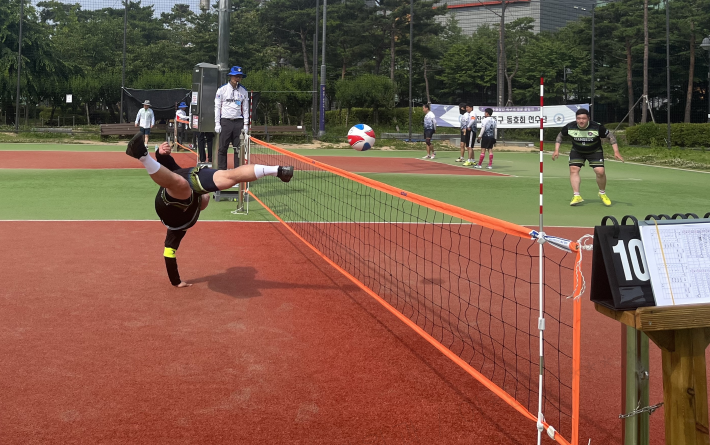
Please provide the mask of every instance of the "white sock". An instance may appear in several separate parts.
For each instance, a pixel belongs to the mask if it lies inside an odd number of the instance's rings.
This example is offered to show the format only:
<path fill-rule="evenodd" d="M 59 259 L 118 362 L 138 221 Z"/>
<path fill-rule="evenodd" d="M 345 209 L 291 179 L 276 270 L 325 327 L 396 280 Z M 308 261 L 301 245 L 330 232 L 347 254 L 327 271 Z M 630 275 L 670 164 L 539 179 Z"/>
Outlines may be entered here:
<path fill-rule="evenodd" d="M 160 170 L 161 165 L 158 161 L 153 158 L 149 155 L 144 156 L 139 159 L 143 164 L 147 171 L 150 175 L 154 174 Z"/>
<path fill-rule="evenodd" d="M 278 172 L 278 166 L 268 166 L 264 165 L 254 164 L 254 170 L 256 178 L 259 179 L 265 176 L 277 176 Z"/>
<path fill-rule="evenodd" d="M 605 194 L 605 190 L 599 190 L 599 194 Z"/>

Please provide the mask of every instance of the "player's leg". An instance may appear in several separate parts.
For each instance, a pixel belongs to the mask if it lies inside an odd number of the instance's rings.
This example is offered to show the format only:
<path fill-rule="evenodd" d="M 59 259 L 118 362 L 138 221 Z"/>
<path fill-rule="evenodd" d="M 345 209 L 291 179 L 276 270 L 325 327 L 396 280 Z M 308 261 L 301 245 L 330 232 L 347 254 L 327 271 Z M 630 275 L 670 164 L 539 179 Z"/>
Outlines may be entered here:
<path fill-rule="evenodd" d="M 580 174 L 581 166 L 575 165 L 570 165 L 570 183 L 573 190 L 573 198 L 569 205 L 574 206 L 583 202 L 583 200 L 580 194 L 580 187 L 581 181 Z"/>
<path fill-rule="evenodd" d="M 459 158 L 456 159 L 456 162 L 464 162 L 464 155 L 465 151 L 466 137 L 463 131 L 464 130 L 460 130 L 460 154 Z"/>
<path fill-rule="evenodd" d="M 482 138 L 481 143 L 481 147 L 480 154 L 478 162 L 475 167 L 478 168 L 482 168 L 482 164 L 485 158 L 485 150 L 484 141 Z"/>
<path fill-rule="evenodd" d="M 188 171 L 186 175 L 188 183 L 191 189 L 199 194 L 204 194 L 230 188 L 237 184 L 241 183 L 252 182 L 266 176 L 275 176 L 279 178 L 284 182 L 288 182 L 293 178 L 294 168 L 291 166 L 269 166 L 257 164 L 247 164 L 234 169 L 224 170 L 217 170 L 209 168 L 193 168 Z"/>
<path fill-rule="evenodd" d="M 270 166 L 255 164 L 247 164 L 234 169 L 216 171 L 212 177 L 212 181 L 218 190 L 224 190 L 230 188 L 239 183 L 251 182 L 259 179 L 265 176 L 277 176 L 284 182 L 289 182 L 293 176 L 294 167 Z"/>
<path fill-rule="evenodd" d="M 607 180 L 605 172 L 605 168 L 602 166 L 593 166 L 594 171 L 596 175 L 596 179 L 599 189 L 598 194 L 604 205 L 609 206 L 611 205 L 611 201 L 606 194 L 606 191 L 605 191 Z"/>
<path fill-rule="evenodd" d="M 174 230 L 168 229 L 165 241 L 164 258 L 165 258 L 166 268 L 171 284 L 179 288 L 192 286 L 191 285 L 181 280 L 178 269 L 176 255 L 180 243 L 186 232 L 183 230 Z"/>
<path fill-rule="evenodd" d="M 490 149 L 488 149 L 489 154 L 488 159 L 489 157 L 489 162 L 487 167 L 488 169 L 492 169 L 493 161 L 493 146 L 491 145 Z"/>
<path fill-rule="evenodd" d="M 170 196 L 177 199 L 188 199 L 192 193 L 189 183 L 182 177 L 172 172 L 150 156 L 144 143 L 142 143 L 142 137 L 139 132 L 131 140 L 128 144 L 126 152 L 129 156 L 133 157 L 139 160 L 143 165 L 153 181 L 160 186 L 166 189 Z"/>
<path fill-rule="evenodd" d="M 473 150 L 475 139 L 475 133 L 472 131 L 468 131 L 466 136 L 467 156 L 467 161 L 462 165 L 469 166 L 474 165 L 473 158 Z"/>

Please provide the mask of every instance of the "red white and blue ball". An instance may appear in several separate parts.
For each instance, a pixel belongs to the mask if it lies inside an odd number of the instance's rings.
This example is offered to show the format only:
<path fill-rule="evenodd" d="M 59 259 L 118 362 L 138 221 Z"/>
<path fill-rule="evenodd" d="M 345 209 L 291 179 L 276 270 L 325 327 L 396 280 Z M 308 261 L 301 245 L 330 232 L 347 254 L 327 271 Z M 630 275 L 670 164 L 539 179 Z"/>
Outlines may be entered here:
<path fill-rule="evenodd" d="M 374 146 L 376 139 L 375 133 L 369 125 L 361 124 L 356 124 L 348 131 L 348 142 L 352 148 L 358 151 L 364 151 L 368 150 Z"/>

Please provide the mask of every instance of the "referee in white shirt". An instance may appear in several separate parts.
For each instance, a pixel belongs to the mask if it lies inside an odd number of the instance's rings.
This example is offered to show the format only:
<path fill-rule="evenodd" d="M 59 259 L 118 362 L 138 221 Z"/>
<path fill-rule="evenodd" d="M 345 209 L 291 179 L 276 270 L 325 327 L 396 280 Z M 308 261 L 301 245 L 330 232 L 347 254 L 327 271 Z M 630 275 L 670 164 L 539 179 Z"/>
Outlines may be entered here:
<path fill-rule="evenodd" d="M 248 91 L 239 83 L 246 75 L 240 66 L 233 66 L 228 74 L 229 82 L 218 89 L 215 98 L 215 132 L 220 134 L 218 156 L 218 169 L 227 169 L 227 155 L 230 142 L 234 148 L 234 168 L 239 166 L 240 133 L 249 120 L 249 102 Z"/>

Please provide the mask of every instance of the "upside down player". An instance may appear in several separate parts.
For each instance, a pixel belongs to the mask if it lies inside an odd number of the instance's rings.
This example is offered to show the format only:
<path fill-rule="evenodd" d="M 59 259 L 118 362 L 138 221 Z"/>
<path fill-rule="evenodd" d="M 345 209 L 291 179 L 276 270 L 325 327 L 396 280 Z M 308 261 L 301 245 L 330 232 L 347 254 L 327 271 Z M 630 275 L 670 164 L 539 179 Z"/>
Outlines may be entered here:
<path fill-rule="evenodd" d="M 153 181 L 160 186 L 155 201 L 156 212 L 167 229 L 164 254 L 168 276 L 172 285 L 180 288 L 192 286 L 180 279 L 177 265 L 176 252 L 187 230 L 197 222 L 200 212 L 206 208 L 209 203 L 209 192 L 227 189 L 239 183 L 255 181 L 264 176 L 277 176 L 284 182 L 289 182 L 293 176 L 294 168 L 290 166 L 270 166 L 255 164 L 244 165 L 231 170 L 217 170 L 203 167 L 181 168 L 170 154 L 172 148 L 166 141 L 159 146 L 155 160 L 149 155 L 140 132 L 134 136 L 128 144 L 126 152 L 129 156 L 136 158 L 142 163 Z"/>

